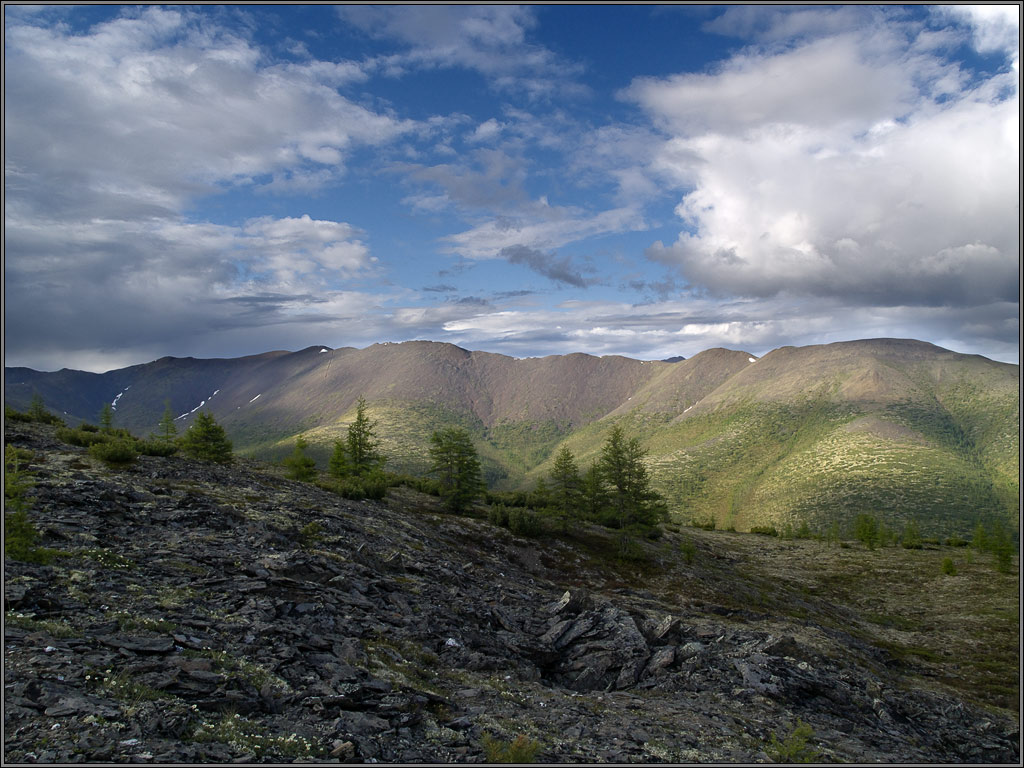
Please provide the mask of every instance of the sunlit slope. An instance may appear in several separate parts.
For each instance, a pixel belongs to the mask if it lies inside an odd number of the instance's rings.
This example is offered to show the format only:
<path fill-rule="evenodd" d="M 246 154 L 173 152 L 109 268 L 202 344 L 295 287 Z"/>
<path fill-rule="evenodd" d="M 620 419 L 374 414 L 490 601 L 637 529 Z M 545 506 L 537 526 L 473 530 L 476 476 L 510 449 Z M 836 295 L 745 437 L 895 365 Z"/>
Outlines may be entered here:
<path fill-rule="evenodd" d="M 773 351 L 702 400 L 693 410 L 647 434 L 652 473 L 679 515 L 746 529 L 754 525 L 797 526 L 804 522 L 821 530 L 835 521 L 844 524 L 865 511 L 900 527 L 912 519 L 934 531 L 963 532 L 966 522 L 1001 517 L 1015 522 L 1018 499 L 1018 367 L 953 353 L 919 342 L 879 340 Z"/>

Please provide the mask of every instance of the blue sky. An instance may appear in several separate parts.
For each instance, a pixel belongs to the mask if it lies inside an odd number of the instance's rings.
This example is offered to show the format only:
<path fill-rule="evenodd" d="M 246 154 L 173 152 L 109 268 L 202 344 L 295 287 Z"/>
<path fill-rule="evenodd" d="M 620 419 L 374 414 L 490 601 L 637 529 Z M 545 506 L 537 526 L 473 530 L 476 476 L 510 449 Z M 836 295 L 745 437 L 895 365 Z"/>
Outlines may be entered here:
<path fill-rule="evenodd" d="M 102 371 L 165 356 L 229 357 L 319 344 L 362 347 L 380 341 L 427 339 L 522 357 L 581 352 L 659 359 L 721 346 L 762 354 L 776 347 L 875 337 L 910 337 L 1012 363 L 1019 355 L 1019 5 L 1002 6 L 364 6 L 5 6 L 5 365 Z"/>

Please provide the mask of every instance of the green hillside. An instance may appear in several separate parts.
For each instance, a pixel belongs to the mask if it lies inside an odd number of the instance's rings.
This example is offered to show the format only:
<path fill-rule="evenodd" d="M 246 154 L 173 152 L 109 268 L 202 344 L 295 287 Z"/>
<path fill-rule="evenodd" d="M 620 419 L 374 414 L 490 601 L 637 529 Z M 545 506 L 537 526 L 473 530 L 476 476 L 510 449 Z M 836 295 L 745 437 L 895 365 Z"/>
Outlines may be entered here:
<path fill-rule="evenodd" d="M 391 471 L 418 474 L 428 470 L 430 434 L 449 425 L 464 426 L 473 437 L 489 487 L 498 491 L 531 488 L 546 475 L 560 446 L 569 446 L 583 470 L 597 458 L 610 430 L 617 423 L 646 447 L 652 478 L 678 521 L 714 521 L 718 527 L 808 527 L 821 532 L 868 512 L 896 532 L 913 520 L 926 535 L 969 535 L 976 523 L 1003 520 L 1017 530 L 1019 501 L 1019 368 L 912 340 L 876 339 L 803 347 L 781 347 L 758 359 L 743 351 L 712 349 L 674 364 L 580 354 L 519 359 L 430 342 L 373 345 L 365 349 L 312 347 L 294 353 L 278 352 L 234 360 L 165 359 L 104 374 L 6 369 L 7 401 L 24 410 L 34 392 L 42 392 L 48 407 L 70 421 L 95 420 L 103 404 L 117 399 L 116 423 L 145 436 L 154 429 L 169 399 L 183 431 L 199 408 L 211 411 L 227 431 L 239 454 L 277 461 L 289 454 L 299 434 L 308 441 L 310 454 L 325 468 L 335 440 L 344 437 L 359 397 L 365 398 Z"/>

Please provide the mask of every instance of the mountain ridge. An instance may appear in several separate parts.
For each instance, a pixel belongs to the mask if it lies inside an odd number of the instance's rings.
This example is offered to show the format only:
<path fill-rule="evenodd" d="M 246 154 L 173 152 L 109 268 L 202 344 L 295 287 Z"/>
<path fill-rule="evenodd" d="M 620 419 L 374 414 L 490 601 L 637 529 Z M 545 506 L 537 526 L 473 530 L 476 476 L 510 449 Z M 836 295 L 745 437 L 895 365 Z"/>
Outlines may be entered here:
<path fill-rule="evenodd" d="M 333 441 L 344 435 L 358 397 L 366 399 L 394 471 L 426 472 L 429 435 L 438 427 L 455 423 L 471 431 L 493 489 L 524 488 L 544 477 L 559 446 L 569 445 L 583 468 L 597 457 L 608 430 L 617 424 L 642 441 L 656 487 L 667 497 L 675 516 L 713 520 L 721 526 L 828 524 L 837 517 L 846 524 L 859 513 L 882 515 L 896 528 L 915 520 L 939 534 L 961 533 L 973 523 L 1004 517 L 1015 528 L 1019 497 L 1019 366 L 955 352 L 918 340 L 881 338 L 777 349 L 758 357 L 740 350 L 713 348 L 676 363 L 581 353 L 520 359 L 431 341 L 381 343 L 362 348 L 313 345 L 296 352 L 275 351 L 233 359 L 165 358 L 102 374 L 68 371 L 42 373 L 23 368 L 5 368 L 5 402 L 24 409 L 35 393 L 70 422 L 95 420 L 104 403 L 115 402 L 115 423 L 144 435 L 154 430 L 169 400 L 180 430 L 202 409 L 212 412 L 244 455 L 273 460 L 288 454 L 297 435 L 308 439 L 311 454 L 324 466 Z"/>

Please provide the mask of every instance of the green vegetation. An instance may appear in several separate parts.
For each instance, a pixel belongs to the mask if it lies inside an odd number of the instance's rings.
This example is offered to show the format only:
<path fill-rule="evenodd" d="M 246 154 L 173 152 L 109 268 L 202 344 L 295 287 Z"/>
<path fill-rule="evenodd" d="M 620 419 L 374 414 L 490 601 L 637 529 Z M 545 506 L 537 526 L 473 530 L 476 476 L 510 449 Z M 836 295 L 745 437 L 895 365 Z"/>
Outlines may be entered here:
<path fill-rule="evenodd" d="M 230 463 L 233 458 L 233 450 L 232 445 L 223 428 L 217 423 L 212 415 L 205 411 L 201 411 L 197 416 L 194 422 L 179 440 L 179 445 L 182 452 L 191 458 L 220 463 Z"/>
<path fill-rule="evenodd" d="M 173 412 L 171 409 L 170 402 L 168 399 L 165 403 L 165 408 L 157 428 L 156 439 L 168 443 L 173 443 L 177 436 L 177 429 L 174 420 Z"/>
<path fill-rule="evenodd" d="M 355 419 L 348 427 L 346 439 L 335 441 L 334 450 L 330 462 L 329 468 L 332 475 L 339 478 L 350 477 L 363 477 L 381 471 L 386 459 L 380 451 L 380 442 L 376 435 L 376 423 L 371 421 L 366 414 L 366 401 L 359 397 Z"/>
<path fill-rule="evenodd" d="M 9 444 L 5 446 L 4 499 L 4 556 L 18 561 L 41 564 L 49 564 L 58 552 L 54 550 L 37 546 L 41 535 L 27 516 L 30 504 L 26 494 L 33 484 L 30 474 L 21 466 L 26 457 L 16 448 Z"/>
<path fill-rule="evenodd" d="M 138 454 L 132 441 L 120 439 L 96 442 L 88 448 L 89 454 L 95 458 L 99 459 L 110 466 L 118 467 L 130 465 L 136 461 Z"/>
<path fill-rule="evenodd" d="M 377 423 L 368 419 L 366 401 L 359 397 L 355 419 L 348 427 L 345 441 L 336 440 L 329 464 L 330 481 L 322 486 L 347 498 L 358 499 L 379 499 L 385 496 L 389 482 L 382 469 L 387 460 L 380 450 L 380 442 L 376 433 Z"/>
<path fill-rule="evenodd" d="M 563 446 L 556 457 L 549 476 L 551 485 L 549 504 L 563 530 L 573 518 L 579 518 L 583 500 L 582 482 L 573 452 L 567 446 Z"/>
<path fill-rule="evenodd" d="M 432 460 L 431 472 L 436 474 L 440 482 L 443 497 L 449 510 L 456 513 L 464 511 L 483 491 L 483 483 L 480 472 L 480 463 L 468 432 L 463 428 L 451 427 L 434 433 L 431 438 L 430 453 Z"/>
<path fill-rule="evenodd" d="M 766 749 L 769 756 L 775 763 L 807 763 L 818 762 L 821 756 L 819 750 L 811 745 L 811 741 L 814 737 L 814 731 L 809 725 L 798 718 L 797 723 L 787 736 L 781 742 L 773 731 L 770 736 L 770 742 Z"/>
<path fill-rule="evenodd" d="M 27 413 L 28 420 L 39 423 L 63 426 L 65 421 L 48 411 L 45 407 L 43 399 L 38 393 L 34 393 Z"/>
<path fill-rule="evenodd" d="M 491 763 L 533 763 L 541 746 L 538 742 L 519 733 L 513 741 L 503 741 L 485 732 L 481 742 L 484 749 L 487 761 Z"/>
<path fill-rule="evenodd" d="M 293 453 L 282 462 L 287 469 L 289 478 L 301 481 L 311 481 L 317 476 L 315 459 L 306 455 L 305 451 L 308 445 L 305 439 L 300 437 L 296 439 Z"/>
<path fill-rule="evenodd" d="M 621 427 L 615 426 L 608 437 L 597 465 L 597 471 L 604 483 L 608 498 L 608 503 L 600 517 L 606 525 L 622 529 L 633 527 L 650 528 L 667 519 L 667 510 L 660 495 L 651 488 L 649 475 L 643 461 L 646 453 L 641 447 L 637 438 L 626 439 Z"/>
<path fill-rule="evenodd" d="M 100 426 L 104 432 L 111 432 L 113 429 L 114 414 L 112 405 L 106 402 L 100 412 L 99 419 Z"/>
<path fill-rule="evenodd" d="M 853 537 L 863 543 L 869 550 L 873 550 L 880 542 L 880 533 L 878 521 L 874 516 L 865 513 L 861 513 L 854 519 Z"/>

